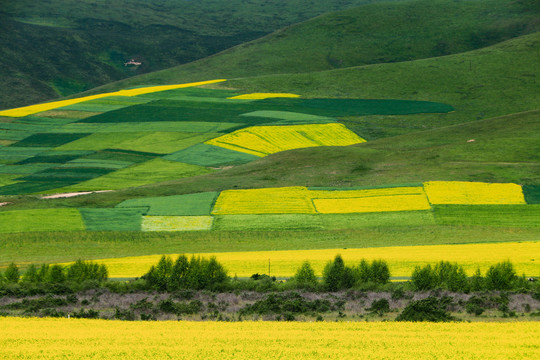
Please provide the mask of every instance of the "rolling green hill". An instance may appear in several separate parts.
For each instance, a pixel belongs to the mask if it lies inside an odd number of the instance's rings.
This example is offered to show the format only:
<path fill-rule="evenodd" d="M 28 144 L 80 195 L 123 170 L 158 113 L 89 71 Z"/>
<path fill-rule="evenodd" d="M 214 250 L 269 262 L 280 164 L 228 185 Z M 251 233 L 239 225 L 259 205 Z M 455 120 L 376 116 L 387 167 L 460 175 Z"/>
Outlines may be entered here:
<path fill-rule="evenodd" d="M 39 2 L 22 0 L 18 1 L 0 1 L 0 89 L 0 108 L 8 108 L 35 103 L 83 91 L 116 80 L 189 62 L 259 37 L 283 27 L 329 11 L 334 11 L 371 2 L 366 0 L 336 1 L 309 1 L 308 7 L 305 0 L 233 1 L 136 0 L 108 1 L 82 0 L 56 0 Z M 139 66 L 125 67 L 123 62 L 133 58 L 143 63 Z"/>
<path fill-rule="evenodd" d="M 503 0 L 472 1 L 462 2 L 443 0 L 414 0 L 412 1 L 375 3 L 324 15 L 297 25 L 285 28 L 263 38 L 240 45 L 210 57 L 187 64 L 114 83 L 92 91 L 103 91 L 145 84 L 193 81 L 204 79 L 248 77 L 270 74 L 304 73 L 363 65 L 406 61 L 448 55 L 477 49 L 539 30 L 539 10 L 530 4 Z M 326 95 L 343 96 L 348 94 L 341 92 Z"/>

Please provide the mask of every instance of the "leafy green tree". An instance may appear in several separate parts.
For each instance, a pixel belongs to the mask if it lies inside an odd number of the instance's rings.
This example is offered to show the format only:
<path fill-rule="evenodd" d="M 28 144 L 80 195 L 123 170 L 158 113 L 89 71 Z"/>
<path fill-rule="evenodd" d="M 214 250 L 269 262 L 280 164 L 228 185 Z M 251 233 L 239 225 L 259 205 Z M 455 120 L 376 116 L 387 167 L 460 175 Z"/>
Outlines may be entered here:
<path fill-rule="evenodd" d="M 107 279 L 108 275 L 108 270 L 104 264 L 99 264 L 91 262 L 86 262 L 80 259 L 71 265 L 67 269 L 67 280 L 72 281 L 77 283 L 81 283 L 87 280 L 92 280 L 103 281 Z"/>
<path fill-rule="evenodd" d="M 390 271 L 387 262 L 383 260 L 375 260 L 371 263 L 370 270 L 370 280 L 376 283 L 380 284 L 384 284 L 390 281 Z"/>
<path fill-rule="evenodd" d="M 433 270 L 434 274 L 436 278 L 436 286 L 452 291 L 468 291 L 469 288 L 468 283 L 468 279 L 466 274 L 462 267 L 455 263 L 451 263 L 446 261 L 442 261 L 437 264 Z"/>
<path fill-rule="evenodd" d="M 513 286 L 513 282 L 517 279 L 517 275 L 511 262 L 509 260 L 493 265 L 488 269 L 485 279 L 484 278 L 486 288 L 490 290 L 510 290 Z"/>
<path fill-rule="evenodd" d="M 62 283 L 66 281 L 66 276 L 64 273 L 64 268 L 60 265 L 56 264 L 49 267 L 46 281 L 49 283 L 56 284 Z"/>
<path fill-rule="evenodd" d="M 23 283 L 38 283 L 39 281 L 38 273 L 38 269 L 35 264 L 31 264 L 27 269 L 22 278 Z"/>
<path fill-rule="evenodd" d="M 323 272 L 323 281 L 328 291 L 337 291 L 343 289 L 351 288 L 354 284 L 354 277 L 352 269 L 346 267 L 342 258 L 341 255 L 337 254 L 333 262 L 329 262 L 326 266 Z"/>
<path fill-rule="evenodd" d="M 416 266 L 413 272 L 411 277 L 411 281 L 414 286 L 417 290 L 429 290 L 435 288 L 437 281 L 433 270 L 430 264 L 423 267 Z"/>
<path fill-rule="evenodd" d="M 18 283 L 20 276 L 19 270 L 17 266 L 13 263 L 9 264 L 4 273 L 5 280 L 9 283 Z"/>
<path fill-rule="evenodd" d="M 308 289 L 312 289 L 316 287 L 317 283 L 317 278 L 313 269 L 309 261 L 305 261 L 302 265 L 297 271 L 293 279 L 297 287 L 302 288 Z"/>

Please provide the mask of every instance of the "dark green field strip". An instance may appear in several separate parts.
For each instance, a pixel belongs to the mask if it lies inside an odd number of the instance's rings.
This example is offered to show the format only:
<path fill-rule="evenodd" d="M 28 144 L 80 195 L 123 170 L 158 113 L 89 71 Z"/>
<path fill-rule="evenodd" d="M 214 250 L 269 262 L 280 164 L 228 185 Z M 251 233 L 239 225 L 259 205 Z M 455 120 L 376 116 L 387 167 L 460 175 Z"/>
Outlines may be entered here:
<path fill-rule="evenodd" d="M 142 208 L 138 209 L 130 208 L 123 209 L 117 208 L 111 209 L 87 208 L 79 209 L 84 221 L 87 230 L 94 231 L 141 231 L 142 215 L 146 214 L 147 208 Z"/>
<path fill-rule="evenodd" d="M 164 158 L 168 160 L 176 161 L 195 165 L 215 167 L 220 166 L 236 165 L 243 164 L 259 159 L 259 157 L 249 154 L 235 151 L 211 145 L 203 144 L 198 144 L 193 146 L 166 156 Z"/>
<path fill-rule="evenodd" d="M 41 113 L 37 115 L 31 115 L 19 118 L 17 118 L 17 122 L 27 124 L 34 126 L 46 126 L 50 129 L 52 127 L 64 125 L 81 119 L 79 118 L 76 113 L 72 112 L 58 111 L 52 110 L 47 112 Z M 45 114 L 48 116 L 43 116 L 40 114 Z"/>
<path fill-rule="evenodd" d="M 422 101 L 398 100 L 378 100 L 356 99 L 316 99 L 282 98 L 271 98 L 255 101 L 254 104 L 262 110 L 279 109 L 285 111 L 289 111 L 327 116 L 344 116 L 377 115 L 431 113 L 447 113 L 454 110 L 452 106 L 442 103 Z"/>
<path fill-rule="evenodd" d="M 525 199 L 528 204 L 540 204 L 540 185 L 523 185 L 522 187 Z"/>
<path fill-rule="evenodd" d="M 182 195 L 136 199 L 127 200 L 116 206 L 120 208 L 149 207 L 148 215 L 153 215 L 190 216 L 195 216 L 210 215 L 215 201 L 219 193 L 217 192 L 204 192 L 201 193 Z"/>
<path fill-rule="evenodd" d="M 264 120 L 259 118 L 239 117 L 240 114 L 250 111 L 254 107 L 249 107 L 242 104 L 238 106 L 233 106 L 236 104 L 220 104 L 217 106 L 213 103 L 202 106 L 200 102 L 189 102 L 179 101 L 162 100 L 142 105 L 138 105 L 112 111 L 78 121 L 81 123 L 103 123 L 142 122 L 160 122 L 164 121 L 209 122 L 247 123 L 254 124 L 263 122 Z"/>
<path fill-rule="evenodd" d="M 55 132 L 74 133 L 80 132 L 97 133 L 103 132 L 108 133 L 146 132 L 157 132 L 161 131 L 176 132 L 206 133 L 209 132 L 230 132 L 247 126 L 247 124 L 236 122 L 235 123 L 221 122 L 189 121 L 167 121 L 145 122 L 137 122 L 135 119 L 131 122 L 109 123 L 75 123 L 60 127 L 55 129 Z"/>
<path fill-rule="evenodd" d="M 77 140 L 91 134 L 87 133 L 38 133 L 30 136 L 12 145 L 18 147 L 55 147 Z"/>
<path fill-rule="evenodd" d="M 147 161 L 159 156 L 159 154 L 156 154 L 141 152 L 117 149 L 105 149 L 94 153 L 80 158 L 82 160 L 87 159 L 92 160 L 115 161 L 119 161 L 133 163 L 139 163 Z"/>
<path fill-rule="evenodd" d="M 466 225 L 520 227 L 540 227 L 540 205 L 440 205 L 432 207 L 436 222 L 443 225 Z"/>
<path fill-rule="evenodd" d="M 262 110 L 243 114 L 240 116 L 255 117 L 260 117 L 269 119 L 268 124 L 273 125 L 285 125 L 308 124 L 324 124 L 337 122 L 338 120 L 334 118 L 315 115 L 283 111 Z"/>
<path fill-rule="evenodd" d="M 54 164 L 64 163 L 75 159 L 81 156 L 76 154 L 72 155 L 68 154 L 69 155 L 47 155 L 47 151 L 42 155 L 38 155 L 21 161 L 16 164 L 22 164 L 47 163 L 56 163 Z"/>
<path fill-rule="evenodd" d="M 23 175 L 28 174 L 32 174 L 59 165 L 52 163 L 31 163 L 33 164 L 15 165 L 8 165 L 0 166 L 0 174 L 19 174 Z"/>
<path fill-rule="evenodd" d="M 99 177 L 114 171 L 114 169 L 100 168 L 52 168 L 36 173 L 35 173 L 20 179 L 27 181 L 48 181 L 71 182 L 81 182 Z"/>
<path fill-rule="evenodd" d="M 21 195 L 28 194 L 37 193 L 49 190 L 61 188 L 76 183 L 73 181 L 57 181 L 52 180 L 48 181 L 37 182 L 31 181 L 24 181 L 0 187 L 0 195 Z"/>

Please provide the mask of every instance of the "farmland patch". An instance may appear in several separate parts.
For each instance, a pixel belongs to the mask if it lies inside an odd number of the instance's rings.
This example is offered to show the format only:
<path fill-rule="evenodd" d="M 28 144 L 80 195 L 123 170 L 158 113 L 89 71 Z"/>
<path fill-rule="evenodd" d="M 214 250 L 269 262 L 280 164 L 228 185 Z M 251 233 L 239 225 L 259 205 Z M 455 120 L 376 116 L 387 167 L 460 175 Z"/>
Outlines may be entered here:
<path fill-rule="evenodd" d="M 497 183 L 467 182 L 455 181 L 432 181 L 424 183 L 424 188 L 431 204 L 464 204 L 468 205 L 479 204 L 526 204 L 521 186 L 510 183 L 501 184 Z"/>
<path fill-rule="evenodd" d="M 80 212 L 87 230 L 94 231 L 141 231 L 142 215 L 146 212 L 147 208 L 133 209 L 124 209 L 118 208 L 110 209 L 88 208 L 81 208 Z"/>
<path fill-rule="evenodd" d="M 260 157 L 242 152 L 231 150 L 221 147 L 203 143 L 195 145 L 183 150 L 165 156 L 164 159 L 203 166 L 216 166 L 237 165 L 247 163 L 255 160 Z"/>
<path fill-rule="evenodd" d="M 85 229 L 81 215 L 77 209 L 44 209 L 20 210 L 0 212 L 0 232 L 9 232 L 7 233 L 20 232 L 49 231 L 72 231 Z"/>
<path fill-rule="evenodd" d="M 341 124 L 330 123 L 330 124 L 297 125 L 283 126 L 256 126 L 236 131 L 205 142 L 210 145 L 220 146 L 228 149 L 247 153 L 258 156 L 263 156 L 282 151 L 300 148 L 319 146 L 346 146 L 366 142 Z"/>
<path fill-rule="evenodd" d="M 540 227 L 540 204 L 535 205 L 437 205 L 433 207 L 435 217 L 437 224 L 450 225 L 464 225 L 520 227 Z"/>
<path fill-rule="evenodd" d="M 148 207 L 149 209 L 145 215 L 183 215 L 187 216 L 204 215 L 210 215 L 214 203 L 218 195 L 218 192 L 205 192 L 193 194 L 157 197 L 127 200 L 117 205 L 117 208 Z"/>
<path fill-rule="evenodd" d="M 142 231 L 189 231 L 210 230 L 213 222 L 213 217 L 209 216 L 143 216 Z"/>

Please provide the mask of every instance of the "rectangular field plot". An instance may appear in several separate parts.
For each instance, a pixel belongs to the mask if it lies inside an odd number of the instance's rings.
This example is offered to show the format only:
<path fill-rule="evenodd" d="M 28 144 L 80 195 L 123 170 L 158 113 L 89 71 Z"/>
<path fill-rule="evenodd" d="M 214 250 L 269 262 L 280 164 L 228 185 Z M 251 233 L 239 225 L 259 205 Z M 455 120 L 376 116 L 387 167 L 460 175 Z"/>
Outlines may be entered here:
<path fill-rule="evenodd" d="M 0 139 L 3 140 L 15 141 L 19 141 L 33 134 L 33 132 L 24 131 L 16 130 L 0 130 Z"/>
<path fill-rule="evenodd" d="M 77 140 L 90 134 L 87 133 L 39 133 L 28 137 L 14 144 L 14 146 L 21 147 L 55 147 Z"/>
<path fill-rule="evenodd" d="M 522 227 L 540 227 L 540 205 L 535 205 L 436 205 L 433 209 L 437 224 L 450 225 L 466 225 L 489 226 Z"/>
<path fill-rule="evenodd" d="M 104 132 L 95 133 L 55 148 L 57 150 L 101 150 L 109 148 L 113 148 L 121 142 L 139 138 L 147 134 L 147 132 L 112 132 L 110 133 Z"/>
<path fill-rule="evenodd" d="M 77 110 L 65 110 L 55 109 L 35 114 L 35 116 L 28 116 L 33 118 L 38 117 L 40 118 L 40 122 L 52 124 L 54 120 L 54 124 L 65 124 L 76 121 L 81 119 L 100 114 L 102 112 L 75 111 Z M 18 119 L 22 122 L 28 117 Z"/>
<path fill-rule="evenodd" d="M 187 148 L 191 146 L 222 135 L 221 133 L 207 133 L 201 134 L 195 133 L 173 132 L 153 132 L 155 133 L 146 134 L 135 139 L 123 141 L 118 143 L 114 148 L 140 151 L 144 151 L 162 154 L 166 154 L 178 151 Z"/>
<path fill-rule="evenodd" d="M 85 167 L 83 168 L 67 168 L 58 167 L 54 168 L 50 168 L 21 178 L 21 180 L 30 181 L 40 181 L 45 182 L 49 181 L 70 182 L 79 182 L 84 181 L 102 176 L 111 172 L 114 169 L 96 168 Z"/>
<path fill-rule="evenodd" d="M 171 154 L 164 157 L 164 159 L 202 166 L 209 166 L 211 167 L 218 166 L 237 165 L 247 163 L 255 160 L 260 157 L 242 152 L 235 151 L 216 146 L 206 144 L 198 144 L 183 150 Z"/>
<path fill-rule="evenodd" d="M 445 113 L 455 110 L 449 105 L 441 103 L 422 101 L 396 100 L 378 100 L 356 99 L 299 99 L 271 98 L 254 102 L 260 109 L 271 110 L 285 110 L 295 112 L 312 114 L 324 116 L 350 116 L 373 115 L 391 115 L 425 113 Z"/>
<path fill-rule="evenodd" d="M 142 216 L 146 213 L 147 208 L 133 209 L 120 209 L 116 208 L 112 209 L 104 208 L 82 208 L 80 212 L 87 230 L 94 231 L 141 231 Z"/>
<path fill-rule="evenodd" d="M 211 170 L 198 166 L 174 162 L 161 159 L 155 159 L 126 168 L 117 171 L 82 183 L 65 188 L 62 190 L 70 191 L 114 190 L 160 182 L 187 177 L 205 174 L 211 172 Z"/>
<path fill-rule="evenodd" d="M 77 209 L 54 208 L 56 209 L 17 210 L 13 211 L 0 212 L 0 232 L 7 233 L 46 231 L 69 231 L 84 230 L 85 228 L 81 215 Z"/>
<path fill-rule="evenodd" d="M 144 132 L 154 132 L 158 131 L 177 132 L 199 133 L 220 132 L 226 132 L 235 130 L 244 126 L 242 123 L 216 122 L 188 121 L 176 121 L 146 122 L 141 122 L 105 123 L 72 123 L 55 129 L 55 132 L 78 133 L 84 132 L 87 133 L 98 133 L 103 132 L 107 133 Z"/>
<path fill-rule="evenodd" d="M 204 192 L 193 194 L 157 197 L 127 200 L 117 205 L 117 208 L 147 207 L 150 209 L 145 215 L 183 215 L 187 216 L 206 215 L 210 215 L 214 203 L 218 195 L 218 192 Z"/>
<path fill-rule="evenodd" d="M 309 191 L 317 212 L 324 214 L 354 213 L 373 212 L 400 211 L 425 210 L 430 209 L 430 205 L 424 192 L 421 187 L 401 187 L 396 188 L 359 190 L 329 191 Z"/>
<path fill-rule="evenodd" d="M 457 204 L 470 205 L 493 204 L 526 204 L 521 186 L 513 183 L 492 183 L 472 182 L 450 181 L 432 181 L 424 183 L 424 188 L 431 204 Z"/>
<path fill-rule="evenodd" d="M 244 190 L 227 190 L 222 192 L 218 198 L 211 214 L 217 215 L 242 214 L 314 214 L 315 210 L 309 196 L 309 191 L 304 187 L 285 187 L 283 188 L 271 188 Z"/>
<path fill-rule="evenodd" d="M 259 156 L 263 156 L 282 151 L 300 148 L 320 146 L 346 146 L 361 143 L 365 141 L 349 130 L 344 125 L 335 123 L 329 124 L 298 125 L 278 126 L 256 126 L 242 129 L 205 142 L 210 145 L 214 145 L 237 151 Z"/>
<path fill-rule="evenodd" d="M 521 188 L 523 188 L 524 197 L 528 205 L 529 204 L 540 204 L 540 185 L 525 185 Z"/>
<path fill-rule="evenodd" d="M 353 214 L 324 214 L 316 215 L 319 217 L 324 229 L 329 230 L 362 228 L 369 227 L 390 227 L 413 226 L 435 225 L 435 220 L 432 211 L 401 211 L 399 212 L 383 212 L 375 213 Z"/>
<path fill-rule="evenodd" d="M 159 156 L 156 154 L 126 150 L 116 149 L 112 149 L 104 149 L 80 158 L 78 160 L 94 160 L 113 161 L 117 161 L 133 163 L 139 163 L 151 160 Z"/>
<path fill-rule="evenodd" d="M 110 97 L 102 98 L 83 102 L 71 105 L 57 109 L 60 110 L 67 110 L 99 112 L 104 112 L 121 109 L 130 106 L 142 104 L 146 103 L 152 100 L 151 98 L 147 98 L 144 96 L 133 97 L 117 96 L 112 96 Z"/>
<path fill-rule="evenodd" d="M 269 214 L 265 215 L 221 215 L 215 217 L 213 230 L 251 230 L 255 231 L 266 230 L 311 230 L 324 229 L 324 221 L 320 215 L 296 214 L 278 214 L 276 215 Z"/>
<path fill-rule="evenodd" d="M 20 176 L 16 174 L 5 174 L 1 173 L 2 167 L 0 164 L 0 187 L 1 187 L 15 183 L 18 180 L 15 180 L 15 179 Z"/>
<path fill-rule="evenodd" d="M 142 231 L 189 231 L 210 230 L 212 227 L 213 217 L 209 216 L 143 216 Z"/>
<path fill-rule="evenodd" d="M 188 88 L 185 88 L 162 91 L 158 93 L 151 93 L 143 95 L 145 98 L 162 99 L 182 99 L 186 97 L 203 98 L 218 98 L 228 100 L 225 98 L 233 96 L 238 95 L 238 92 L 233 90 L 221 90 L 196 87 L 192 87 Z M 137 98 L 141 96 L 137 96 Z"/>

